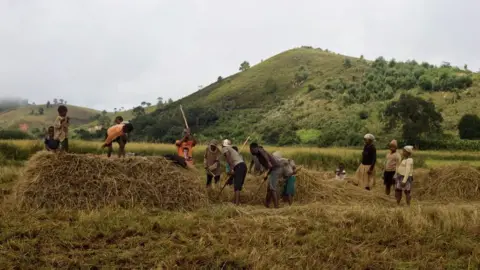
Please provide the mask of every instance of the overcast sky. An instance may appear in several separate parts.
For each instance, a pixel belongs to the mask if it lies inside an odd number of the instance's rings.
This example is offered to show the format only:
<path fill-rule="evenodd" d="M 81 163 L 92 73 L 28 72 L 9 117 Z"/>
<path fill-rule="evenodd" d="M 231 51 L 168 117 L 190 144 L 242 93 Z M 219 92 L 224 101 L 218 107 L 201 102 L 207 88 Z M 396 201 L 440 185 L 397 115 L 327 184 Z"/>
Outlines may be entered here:
<path fill-rule="evenodd" d="M 476 72 L 479 67 L 480 29 L 478 23 L 479 0 L 334 0 L 240 0 L 151 0 L 0 0 L 0 97 L 12 96 L 23 97 L 40 104 L 57 97 L 66 99 L 71 104 L 111 110 L 116 107 L 130 108 L 142 101 L 155 102 L 157 97 L 178 99 L 195 91 L 199 85 L 207 85 L 220 76 L 227 76 L 238 71 L 239 64 L 245 59 L 253 64 L 288 49 L 304 45 L 319 47 L 343 54 L 373 59 L 380 55 L 401 60 L 413 59 L 439 64 L 444 60 L 460 66 L 466 64 Z"/>

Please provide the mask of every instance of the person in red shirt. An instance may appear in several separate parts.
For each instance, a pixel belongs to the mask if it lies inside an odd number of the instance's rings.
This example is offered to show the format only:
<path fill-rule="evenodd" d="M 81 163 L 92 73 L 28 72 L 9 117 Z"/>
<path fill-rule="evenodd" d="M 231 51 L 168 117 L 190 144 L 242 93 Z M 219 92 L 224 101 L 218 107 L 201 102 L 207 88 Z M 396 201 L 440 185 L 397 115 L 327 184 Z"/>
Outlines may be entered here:
<path fill-rule="evenodd" d="M 178 155 L 184 158 L 188 165 L 192 165 L 194 164 L 193 159 L 193 149 L 196 145 L 196 139 L 191 134 L 190 129 L 185 129 L 184 132 L 184 136 L 181 140 L 177 140 L 175 144 L 177 148 Z"/>
<path fill-rule="evenodd" d="M 122 138 L 133 130 L 133 128 L 132 124 L 128 123 L 120 123 L 122 124 L 117 124 L 111 127 L 107 130 L 107 137 L 103 145 L 102 144 L 102 148 L 107 147 L 109 148 L 109 158 L 112 151 L 112 143 L 118 138 Z M 125 157 L 125 147 L 126 141 L 122 140 L 117 141 L 119 145 L 119 149 L 118 156 L 121 157 Z"/>

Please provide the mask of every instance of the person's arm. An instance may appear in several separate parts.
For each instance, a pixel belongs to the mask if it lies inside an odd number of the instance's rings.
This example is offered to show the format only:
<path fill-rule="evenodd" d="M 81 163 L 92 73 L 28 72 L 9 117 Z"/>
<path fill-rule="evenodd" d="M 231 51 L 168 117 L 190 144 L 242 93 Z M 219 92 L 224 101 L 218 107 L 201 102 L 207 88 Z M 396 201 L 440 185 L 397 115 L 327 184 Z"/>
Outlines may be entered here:
<path fill-rule="evenodd" d="M 268 168 L 265 169 L 268 169 L 270 173 L 270 171 L 273 166 L 271 163 L 270 159 L 268 155 L 265 151 L 260 151 L 260 153 L 268 163 Z"/>
<path fill-rule="evenodd" d="M 404 178 L 403 178 L 402 182 L 403 184 L 407 183 L 407 181 L 409 177 L 412 172 L 413 168 L 413 159 L 409 158 L 406 161 L 406 165 Z"/>
<path fill-rule="evenodd" d="M 397 172 L 400 165 L 402 160 L 402 159 L 400 154 L 398 152 L 396 158 L 397 158 L 396 165 L 396 170 Z"/>
<path fill-rule="evenodd" d="M 372 165 L 370 167 L 369 172 L 372 173 L 375 167 L 376 163 L 376 149 L 377 148 L 373 147 L 370 149 L 373 161 L 372 160 Z"/>
<path fill-rule="evenodd" d="M 61 117 L 57 117 L 56 120 L 55 120 L 53 125 L 55 129 L 60 129 L 62 126 L 63 121 Z"/>
<path fill-rule="evenodd" d="M 230 169 L 230 172 L 233 172 L 233 168 L 234 168 L 233 164 L 233 160 L 232 159 L 229 151 L 226 151 L 224 155 L 225 155 L 226 160 L 229 165 Z"/>
<path fill-rule="evenodd" d="M 196 138 L 192 135 L 191 134 L 192 143 L 192 147 L 195 147 L 197 143 Z"/>
<path fill-rule="evenodd" d="M 252 169 L 254 165 L 254 159 L 252 155 L 252 159 L 250 163 L 249 170 L 248 172 L 251 173 Z"/>

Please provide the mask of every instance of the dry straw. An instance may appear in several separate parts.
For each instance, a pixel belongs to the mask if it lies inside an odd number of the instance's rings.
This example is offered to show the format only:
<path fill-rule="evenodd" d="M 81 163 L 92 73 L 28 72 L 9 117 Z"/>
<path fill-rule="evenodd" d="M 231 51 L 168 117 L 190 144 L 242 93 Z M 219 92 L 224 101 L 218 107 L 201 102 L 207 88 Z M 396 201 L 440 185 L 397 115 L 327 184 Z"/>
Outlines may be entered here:
<path fill-rule="evenodd" d="M 185 169 L 177 167 L 162 157 L 151 157 L 147 158 L 135 157 L 114 160 L 92 155 L 83 155 L 71 154 L 57 155 L 45 152 L 41 152 L 36 154 L 30 159 L 23 178 L 19 180 L 15 188 L 17 204 L 26 208 L 50 208 L 95 209 L 108 206 L 129 208 L 139 206 L 170 210 L 189 210 L 206 205 L 209 201 L 203 188 L 195 174 Z"/>
<path fill-rule="evenodd" d="M 349 204 L 357 202 L 366 202 L 378 204 L 392 203 L 392 199 L 384 196 L 380 193 L 373 191 L 367 191 L 361 188 L 357 187 L 346 181 L 334 180 L 334 174 L 319 172 L 303 169 L 297 174 L 296 187 L 296 193 L 294 197 L 295 204 L 304 204 L 318 201 L 328 204 Z M 256 205 L 263 204 L 265 198 L 267 186 L 267 181 L 263 181 L 261 176 L 256 177 L 252 176 L 248 176 L 241 194 L 241 202 L 244 204 L 252 204 Z M 210 197 L 212 201 L 229 201 L 233 195 L 233 191 L 229 188 L 231 190 L 225 190 L 219 199 L 217 198 L 218 192 L 212 191 Z M 279 183 L 277 193 L 281 196 L 285 181 L 282 179 Z"/>
<path fill-rule="evenodd" d="M 414 188 L 414 196 L 415 194 L 421 199 L 430 199 L 451 201 L 452 200 L 480 200 L 480 171 L 468 165 L 456 166 L 446 166 L 432 169 L 428 175 L 428 176 L 421 179 L 414 178 L 413 186 Z M 414 187 L 418 184 L 418 188 Z"/>

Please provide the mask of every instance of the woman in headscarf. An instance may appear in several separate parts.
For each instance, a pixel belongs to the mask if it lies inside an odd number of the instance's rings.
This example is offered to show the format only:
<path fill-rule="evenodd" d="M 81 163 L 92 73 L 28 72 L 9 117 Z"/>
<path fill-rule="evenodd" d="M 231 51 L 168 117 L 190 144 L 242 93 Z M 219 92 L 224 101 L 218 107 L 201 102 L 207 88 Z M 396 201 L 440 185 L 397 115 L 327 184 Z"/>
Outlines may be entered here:
<path fill-rule="evenodd" d="M 410 205 L 411 197 L 411 190 L 413 179 L 413 160 L 411 156 L 413 152 L 413 146 L 405 146 L 403 149 L 403 159 L 400 164 L 397 170 L 397 173 L 395 177 L 395 183 L 396 181 L 395 190 L 395 197 L 399 205 L 402 198 L 402 191 L 405 193 L 407 205 Z"/>
<path fill-rule="evenodd" d="M 376 149 L 374 145 L 375 137 L 371 134 L 366 134 L 364 137 L 364 142 L 365 144 L 362 155 L 362 162 L 356 172 L 356 185 L 359 185 L 363 187 L 367 190 L 371 190 L 371 189 L 375 183 L 375 173 L 376 153 Z"/>
<path fill-rule="evenodd" d="M 397 152 L 398 145 L 396 140 L 392 140 L 389 145 L 390 152 L 387 153 L 384 166 L 384 171 L 383 180 L 384 178 L 385 191 L 386 195 L 390 195 L 391 189 L 391 187 L 395 185 L 395 182 L 394 177 L 397 169 L 400 164 L 402 159 L 401 155 Z"/>

